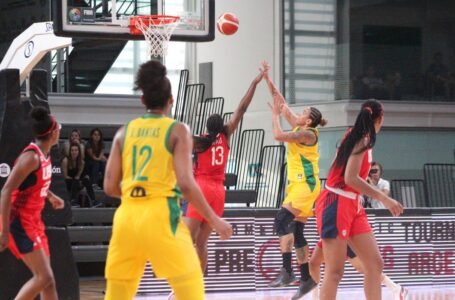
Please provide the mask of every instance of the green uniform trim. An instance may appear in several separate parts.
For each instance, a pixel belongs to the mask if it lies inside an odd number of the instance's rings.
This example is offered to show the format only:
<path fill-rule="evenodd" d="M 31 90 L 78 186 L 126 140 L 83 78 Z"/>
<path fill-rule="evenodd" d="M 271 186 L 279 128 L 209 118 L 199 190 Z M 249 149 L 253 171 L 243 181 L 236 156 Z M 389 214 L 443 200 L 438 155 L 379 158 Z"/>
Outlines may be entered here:
<path fill-rule="evenodd" d="M 181 210 L 178 201 L 179 203 L 180 198 L 178 197 L 168 197 L 167 199 L 169 211 L 170 211 L 170 222 L 171 230 L 174 236 L 176 233 L 177 229 L 180 219 Z"/>
<path fill-rule="evenodd" d="M 165 139 L 165 146 L 168 151 L 171 155 L 173 154 L 171 148 L 170 150 L 169 139 L 170 135 L 172 131 L 172 130 L 177 123 L 177 121 L 174 121 L 169 127 L 166 134 Z"/>
<path fill-rule="evenodd" d="M 313 192 L 316 186 L 316 179 L 314 175 L 314 170 L 312 162 L 307 159 L 302 155 L 300 155 L 302 165 L 307 183 L 311 191 L 312 192 Z"/>
<path fill-rule="evenodd" d="M 120 149 L 123 156 L 123 151 L 126 138 L 126 137 L 128 126 L 131 123 L 129 122 L 124 126 L 121 138 L 121 149 Z"/>
<path fill-rule="evenodd" d="M 174 197 L 181 198 L 183 197 L 183 195 L 179 187 L 176 185 L 172 190 L 174 193 Z"/>

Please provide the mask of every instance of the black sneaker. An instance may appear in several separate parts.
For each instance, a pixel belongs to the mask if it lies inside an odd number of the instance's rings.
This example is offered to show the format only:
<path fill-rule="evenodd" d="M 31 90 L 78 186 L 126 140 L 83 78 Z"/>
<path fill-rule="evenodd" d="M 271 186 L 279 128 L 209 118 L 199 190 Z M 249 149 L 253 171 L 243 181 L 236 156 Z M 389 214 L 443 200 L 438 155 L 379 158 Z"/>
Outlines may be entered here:
<path fill-rule="evenodd" d="M 283 287 L 287 286 L 296 281 L 296 278 L 293 272 L 290 273 L 289 274 L 283 266 L 280 270 L 280 272 L 277 278 L 269 284 L 269 287 Z"/>
<path fill-rule="evenodd" d="M 317 283 L 310 277 L 308 280 L 304 281 L 300 281 L 300 283 L 299 287 L 297 291 L 292 297 L 292 298 L 290 299 L 295 300 L 299 299 L 308 293 L 316 287 L 317 287 Z"/>

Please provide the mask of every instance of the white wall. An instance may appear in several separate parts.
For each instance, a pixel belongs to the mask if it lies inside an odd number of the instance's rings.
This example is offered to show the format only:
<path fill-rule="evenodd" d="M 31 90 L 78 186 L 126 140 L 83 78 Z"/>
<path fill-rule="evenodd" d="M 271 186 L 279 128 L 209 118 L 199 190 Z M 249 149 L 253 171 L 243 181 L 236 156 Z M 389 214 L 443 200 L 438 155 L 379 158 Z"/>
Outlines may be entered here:
<path fill-rule="evenodd" d="M 221 96 L 225 98 L 225 112 L 234 111 L 253 79 L 258 73 L 258 69 L 263 60 L 269 61 L 272 69 L 271 76 L 275 82 L 279 85 L 280 63 L 281 55 L 279 47 L 281 42 L 280 37 L 280 16 L 279 1 L 271 0 L 216 0 L 216 18 L 225 12 L 232 12 L 238 17 L 240 24 L 238 32 L 231 36 L 224 36 L 216 30 L 216 36 L 213 42 L 197 44 L 197 63 L 213 62 L 213 97 Z M 266 102 L 271 99 L 266 87 L 265 82 L 261 82 L 257 88 L 255 96 L 244 118 L 243 129 L 251 129 L 262 128 L 266 130 L 266 137 L 265 144 L 272 144 L 271 129 L 271 116 Z"/>

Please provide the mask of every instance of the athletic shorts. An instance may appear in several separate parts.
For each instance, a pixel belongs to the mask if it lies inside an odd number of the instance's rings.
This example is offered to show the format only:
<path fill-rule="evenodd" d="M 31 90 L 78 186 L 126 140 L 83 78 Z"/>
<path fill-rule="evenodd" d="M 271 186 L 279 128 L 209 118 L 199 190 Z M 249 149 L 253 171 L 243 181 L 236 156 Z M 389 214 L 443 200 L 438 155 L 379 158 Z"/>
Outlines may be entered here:
<path fill-rule="evenodd" d="M 351 259 L 355 258 L 357 256 L 353 250 L 349 247 L 349 244 L 347 247 L 347 257 Z M 323 246 L 321 238 L 317 243 L 317 247 L 320 247 L 318 248 L 323 249 Z"/>
<path fill-rule="evenodd" d="M 318 232 L 321 238 L 334 238 L 339 237 L 344 240 L 348 239 L 352 236 L 365 233 L 372 232 L 367 216 L 363 207 L 359 201 L 339 195 L 325 189 L 324 189 L 316 201 L 316 215 Z"/>
<path fill-rule="evenodd" d="M 288 185 L 286 189 L 286 197 L 283 202 L 283 205 L 288 204 L 293 208 L 298 209 L 301 213 L 296 217 L 310 217 L 314 216 L 313 207 L 314 209 L 314 204 L 320 192 L 321 187 L 319 178 L 317 179 L 312 191 L 307 182 L 299 182 L 291 181 Z"/>
<path fill-rule="evenodd" d="M 24 255 L 31 253 L 40 249 L 44 251 L 47 256 L 50 256 L 47 235 L 46 237 L 44 224 L 39 216 L 23 214 L 12 216 L 10 220 L 10 230 L 8 247 L 14 256 L 18 259 L 22 259 Z"/>
<path fill-rule="evenodd" d="M 106 264 L 105 276 L 109 280 L 139 280 L 143 273 L 146 262 L 149 261 L 157 278 L 174 278 L 194 273 L 202 277 L 199 259 L 195 250 L 189 230 L 182 221 L 180 207 L 180 199 L 172 198 L 159 198 L 155 199 L 124 199 L 115 213 L 113 224 L 112 235 L 109 246 Z"/>
<path fill-rule="evenodd" d="M 225 198 L 226 192 L 222 181 L 218 181 L 208 180 L 200 178 L 195 178 L 202 192 L 208 203 L 215 213 L 220 217 L 222 216 L 224 212 Z M 191 203 L 188 203 L 188 207 L 186 213 L 186 217 L 198 220 L 202 222 L 207 222 L 198 212 Z"/>

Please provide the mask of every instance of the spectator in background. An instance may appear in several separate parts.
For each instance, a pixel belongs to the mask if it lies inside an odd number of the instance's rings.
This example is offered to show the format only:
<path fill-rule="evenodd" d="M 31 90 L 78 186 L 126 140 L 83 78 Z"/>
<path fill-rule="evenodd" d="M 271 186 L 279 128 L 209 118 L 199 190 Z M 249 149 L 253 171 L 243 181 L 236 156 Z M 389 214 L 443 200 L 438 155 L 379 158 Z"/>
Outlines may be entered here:
<path fill-rule="evenodd" d="M 65 157 L 69 156 L 70 148 L 70 144 L 75 143 L 77 143 L 80 147 L 82 159 L 84 159 L 85 155 L 85 147 L 81 139 L 81 134 L 79 129 L 73 128 L 75 129 L 72 129 L 67 141 L 63 144 L 62 155 L 62 159 Z"/>
<path fill-rule="evenodd" d="M 82 206 L 82 203 L 80 203 L 79 194 L 81 190 L 85 187 L 90 201 L 89 205 L 98 206 L 99 203 L 95 203 L 95 196 L 94 191 L 88 176 L 83 173 L 85 164 L 84 160 L 82 158 L 82 152 L 79 143 L 72 143 L 69 148 L 69 155 L 64 157 L 61 164 L 66 184 L 67 190 L 70 194 L 70 197 L 72 206 Z"/>
<path fill-rule="evenodd" d="M 387 93 L 386 98 L 390 100 L 400 100 L 401 98 L 401 75 L 398 71 L 395 71 L 391 72 L 387 72 L 386 76 L 385 77 L 384 87 Z"/>
<path fill-rule="evenodd" d="M 87 174 L 90 176 L 90 180 L 94 188 L 100 189 L 100 185 L 103 180 L 106 163 L 106 157 L 104 153 L 104 144 L 101 130 L 98 128 L 93 128 L 90 133 L 90 137 L 86 145 L 86 158 L 85 158 Z"/>
<path fill-rule="evenodd" d="M 449 99 L 450 89 L 450 84 L 449 71 L 447 67 L 443 62 L 443 56 L 441 52 L 434 53 L 433 62 L 426 71 L 425 76 L 426 82 L 425 86 L 426 92 L 426 96 L 433 98 L 435 96 L 444 96 Z"/>
<path fill-rule="evenodd" d="M 372 98 L 377 99 L 386 99 L 386 92 L 383 79 L 376 73 L 376 68 L 372 65 L 368 67 L 365 75 L 362 77 L 361 82 L 363 86 L 363 99 L 368 99 Z"/>
<path fill-rule="evenodd" d="M 388 196 L 390 195 L 390 185 L 389 181 L 386 180 L 381 178 L 383 173 L 383 170 L 381 165 L 377 162 L 373 162 L 371 167 L 367 181 L 372 185 L 379 189 L 380 190 Z M 380 208 L 385 209 L 384 205 L 378 200 L 374 199 L 368 199 L 371 208 Z"/>

